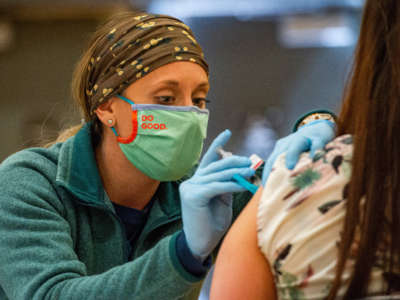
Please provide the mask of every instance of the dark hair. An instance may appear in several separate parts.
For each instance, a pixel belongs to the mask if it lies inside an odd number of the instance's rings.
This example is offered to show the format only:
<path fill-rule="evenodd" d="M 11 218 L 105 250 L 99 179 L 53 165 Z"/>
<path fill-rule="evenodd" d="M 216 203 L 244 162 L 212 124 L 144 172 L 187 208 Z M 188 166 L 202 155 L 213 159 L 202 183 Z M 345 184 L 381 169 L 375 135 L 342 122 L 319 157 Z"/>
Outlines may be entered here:
<path fill-rule="evenodd" d="M 352 167 L 352 175 L 348 189 L 345 223 L 341 237 L 336 277 L 328 299 L 334 299 L 341 283 L 340 279 L 347 261 L 356 242 L 359 244 L 355 256 L 355 264 L 344 299 L 352 299 L 366 296 L 372 268 L 378 264 L 384 269 L 385 278 L 399 278 L 395 273 L 400 271 L 400 232 L 399 228 L 400 214 L 399 198 L 400 194 L 400 105 L 400 2 L 396 0 L 367 0 L 364 9 L 360 35 L 356 51 L 352 73 L 345 92 L 343 105 L 338 122 L 338 135 L 349 133 L 354 136 L 354 149 Z M 399 280 L 388 280 L 388 289 L 382 293 L 388 293 L 400 288 Z"/>

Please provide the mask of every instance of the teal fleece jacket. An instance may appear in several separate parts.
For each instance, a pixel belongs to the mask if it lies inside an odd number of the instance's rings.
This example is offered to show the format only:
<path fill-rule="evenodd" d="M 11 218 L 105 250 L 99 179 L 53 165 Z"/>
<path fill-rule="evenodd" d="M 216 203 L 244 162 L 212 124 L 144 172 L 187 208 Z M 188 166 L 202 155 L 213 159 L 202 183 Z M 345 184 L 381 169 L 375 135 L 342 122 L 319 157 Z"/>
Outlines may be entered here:
<path fill-rule="evenodd" d="M 49 148 L 32 148 L 21 151 L 7 158 L 0 166 L 0 299 L 86 299 L 196 299 L 203 277 L 197 277 L 186 271 L 177 256 L 176 239 L 182 227 L 178 182 L 167 182 L 161 184 L 155 196 L 156 200 L 152 207 L 146 224 L 135 245 L 132 259 L 128 260 L 128 246 L 123 225 L 115 213 L 112 203 L 106 198 L 95 160 L 91 139 L 90 124 L 86 124 L 75 136 L 62 143 L 58 143 Z M 241 193 L 234 196 L 234 218 L 252 196 L 248 193 Z"/>

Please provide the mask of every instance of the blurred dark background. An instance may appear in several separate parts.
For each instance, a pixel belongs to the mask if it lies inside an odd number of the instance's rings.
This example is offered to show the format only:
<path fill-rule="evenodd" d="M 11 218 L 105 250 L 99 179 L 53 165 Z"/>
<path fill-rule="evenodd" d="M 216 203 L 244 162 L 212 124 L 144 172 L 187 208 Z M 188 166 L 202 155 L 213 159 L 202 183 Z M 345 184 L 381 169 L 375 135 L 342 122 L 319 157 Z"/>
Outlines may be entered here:
<path fill-rule="evenodd" d="M 351 66 L 352 56 L 357 39 L 363 0 L 203 0 L 199 1 L 189 0 L 75 1 L 44 1 L 0 0 L 0 161 L 16 151 L 53 139 L 61 129 L 80 122 L 80 116 L 72 103 L 70 85 L 73 68 L 87 43 L 87 39 L 101 21 L 116 11 L 130 9 L 169 14 L 180 18 L 191 26 L 205 53 L 210 66 L 210 117 L 207 144 L 223 129 L 228 128 L 234 133 L 227 150 L 243 154 L 255 152 L 264 157 L 268 155 L 276 138 L 289 134 L 297 118 L 311 110 L 321 108 L 338 112 L 344 85 Z"/>

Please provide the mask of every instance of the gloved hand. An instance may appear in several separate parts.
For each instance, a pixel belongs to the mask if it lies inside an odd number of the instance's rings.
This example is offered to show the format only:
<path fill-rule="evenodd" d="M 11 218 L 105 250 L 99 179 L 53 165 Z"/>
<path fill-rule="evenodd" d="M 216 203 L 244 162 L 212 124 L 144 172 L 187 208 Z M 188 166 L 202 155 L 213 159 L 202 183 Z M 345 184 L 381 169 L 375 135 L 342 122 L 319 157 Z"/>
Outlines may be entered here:
<path fill-rule="evenodd" d="M 215 248 L 231 223 L 232 217 L 232 198 L 230 193 L 246 190 L 231 179 L 234 174 L 239 174 L 245 177 L 249 177 L 254 175 L 254 170 L 250 168 L 251 162 L 249 158 L 234 155 L 226 158 L 221 159 L 216 149 L 225 145 L 231 135 L 230 130 L 226 130 L 218 135 L 209 148 L 202 159 L 194 175 L 189 179 L 183 182 L 179 187 L 182 209 L 183 229 L 189 248 L 194 256 L 203 262 Z"/>
<path fill-rule="evenodd" d="M 327 120 L 316 120 L 301 127 L 295 132 L 277 141 L 273 151 L 266 162 L 264 167 L 262 179 L 262 185 L 265 186 L 265 182 L 267 181 L 273 165 L 278 156 L 286 152 L 286 167 L 289 169 L 293 169 L 297 163 L 298 160 L 301 153 L 309 151 L 312 158 L 317 150 L 322 148 L 335 137 L 334 123 Z"/>

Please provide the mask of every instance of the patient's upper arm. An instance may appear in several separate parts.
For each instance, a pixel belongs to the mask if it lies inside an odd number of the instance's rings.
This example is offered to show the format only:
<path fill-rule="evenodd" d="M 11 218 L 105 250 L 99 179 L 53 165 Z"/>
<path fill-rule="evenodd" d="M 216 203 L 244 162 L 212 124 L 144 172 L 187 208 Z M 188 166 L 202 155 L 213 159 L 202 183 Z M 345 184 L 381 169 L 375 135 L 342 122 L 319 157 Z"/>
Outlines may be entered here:
<path fill-rule="evenodd" d="M 218 255 L 212 283 L 211 294 L 211 299 L 255 299 L 276 299 L 275 290 L 273 279 L 268 262 L 260 251 L 257 242 L 257 208 L 259 198 L 262 192 L 262 187 L 259 190 L 240 215 L 231 228 L 224 240 Z"/>

